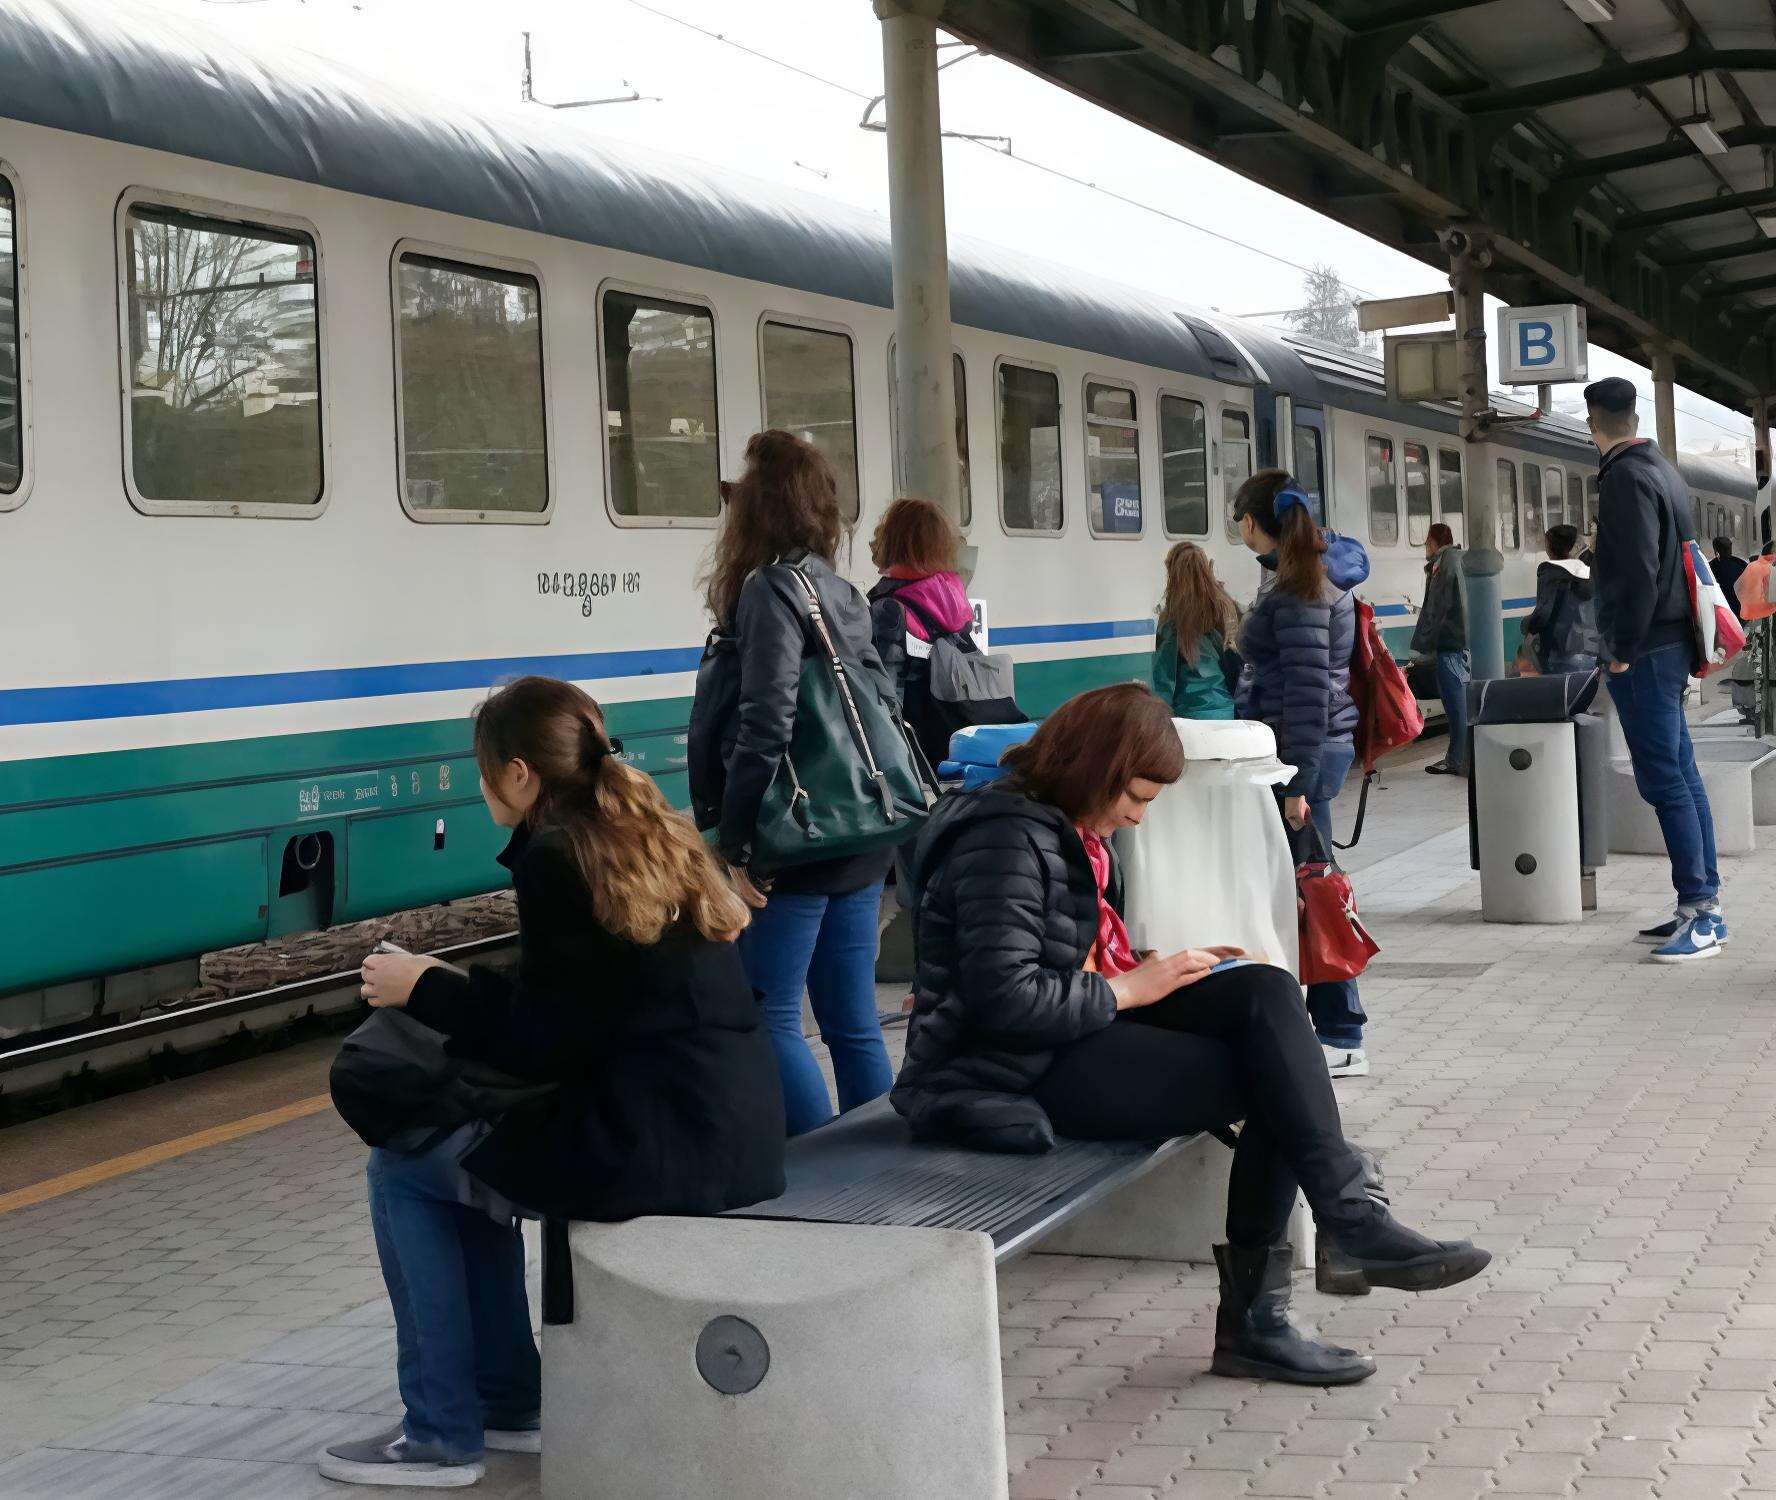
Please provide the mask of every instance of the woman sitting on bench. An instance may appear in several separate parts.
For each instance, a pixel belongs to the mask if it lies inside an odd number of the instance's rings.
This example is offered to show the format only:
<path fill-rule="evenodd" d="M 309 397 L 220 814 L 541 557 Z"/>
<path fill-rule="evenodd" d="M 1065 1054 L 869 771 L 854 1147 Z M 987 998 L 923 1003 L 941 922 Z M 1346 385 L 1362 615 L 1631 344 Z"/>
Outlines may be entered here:
<path fill-rule="evenodd" d="M 1109 835 L 1140 822 L 1150 801 L 1182 774 L 1184 759 L 1169 707 L 1139 684 L 1125 684 L 1085 693 L 1062 706 L 1027 744 L 1007 753 L 1008 780 L 951 799 L 934 815 L 915 851 L 918 967 L 906 1059 L 891 1098 L 917 1134 L 987 1149 L 1032 1152 L 1049 1149 L 1056 1133 L 1082 1139 L 1154 1140 L 1244 1122 L 1231 1166 L 1226 1245 L 1214 1247 L 1222 1285 L 1213 1369 L 1224 1375 L 1329 1385 L 1356 1382 L 1375 1372 L 1370 1357 L 1310 1340 L 1290 1325 L 1288 1220 L 1299 1183 L 1327 1240 L 1332 1269 L 1374 1285 L 1422 1291 L 1452 1285 L 1479 1273 L 1491 1256 L 1468 1242 L 1435 1242 L 1398 1223 L 1366 1184 L 1365 1164 L 1343 1135 L 1330 1079 L 1295 976 L 1220 947 L 1164 955 L 1132 953 L 1119 912 Z"/>

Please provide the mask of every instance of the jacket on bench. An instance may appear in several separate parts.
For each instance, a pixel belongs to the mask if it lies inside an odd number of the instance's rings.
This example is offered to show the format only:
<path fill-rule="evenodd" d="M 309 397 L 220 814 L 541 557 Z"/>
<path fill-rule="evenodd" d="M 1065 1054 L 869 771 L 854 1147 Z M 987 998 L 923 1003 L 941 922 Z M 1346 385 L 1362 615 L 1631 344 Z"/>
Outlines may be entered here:
<path fill-rule="evenodd" d="M 1056 1049 L 1111 1024 L 1117 1011 L 1108 981 L 1081 968 L 1098 934 L 1097 887 L 1083 844 L 1066 815 L 1019 792 L 991 786 L 946 799 L 928 823 L 914 854 L 916 979 L 906 1058 L 890 1098 L 916 1135 L 990 1150 L 1040 1152 L 1054 1146 L 1053 1126 L 1029 1092 L 1050 1066 Z"/>

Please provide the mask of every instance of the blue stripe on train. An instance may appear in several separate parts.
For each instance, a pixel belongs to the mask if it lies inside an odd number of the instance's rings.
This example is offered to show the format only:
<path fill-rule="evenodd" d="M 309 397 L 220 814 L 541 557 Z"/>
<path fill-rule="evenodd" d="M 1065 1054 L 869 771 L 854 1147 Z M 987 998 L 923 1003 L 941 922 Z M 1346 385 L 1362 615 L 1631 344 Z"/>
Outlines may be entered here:
<path fill-rule="evenodd" d="M 640 650 L 481 659 L 138 682 L 0 690 L 0 725 L 83 721 L 485 688 L 512 677 L 532 673 L 582 681 L 687 672 L 697 668 L 701 647 Z M 991 633 L 993 645 L 1032 645 L 1139 636 L 1153 632 L 1151 619 L 1005 627 Z"/>

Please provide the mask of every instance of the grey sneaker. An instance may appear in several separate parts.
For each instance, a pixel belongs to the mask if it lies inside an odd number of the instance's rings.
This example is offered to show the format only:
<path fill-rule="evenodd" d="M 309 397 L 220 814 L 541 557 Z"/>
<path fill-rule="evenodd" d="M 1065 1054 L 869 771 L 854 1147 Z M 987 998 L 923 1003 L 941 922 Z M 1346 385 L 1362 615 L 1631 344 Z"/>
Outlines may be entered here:
<path fill-rule="evenodd" d="M 1365 1049 L 1347 1049 L 1322 1043 L 1322 1050 L 1327 1064 L 1329 1076 L 1335 1078 L 1367 1076 L 1371 1070 Z"/>
<path fill-rule="evenodd" d="M 351 1484 L 432 1488 L 460 1488 L 476 1485 L 484 1475 L 485 1465 L 479 1457 L 468 1459 L 451 1457 L 442 1450 L 410 1442 L 400 1425 L 391 1430 L 369 1438 L 332 1445 L 320 1455 L 318 1466 L 322 1477 Z"/>

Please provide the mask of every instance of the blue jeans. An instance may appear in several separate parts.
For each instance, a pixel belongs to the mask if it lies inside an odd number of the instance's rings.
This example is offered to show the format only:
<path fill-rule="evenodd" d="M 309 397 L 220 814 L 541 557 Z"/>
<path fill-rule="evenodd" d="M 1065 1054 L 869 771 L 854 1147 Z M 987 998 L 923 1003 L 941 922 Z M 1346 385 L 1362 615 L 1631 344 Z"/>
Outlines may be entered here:
<path fill-rule="evenodd" d="M 803 893 L 773 893 L 739 940 L 747 977 L 759 993 L 781 1075 L 788 1135 L 799 1135 L 829 1121 L 835 1112 L 822 1075 L 802 1032 L 802 999 L 805 991 L 833 1063 L 841 1112 L 885 1095 L 893 1080 L 876 1008 L 875 970 L 882 885 L 880 881 L 854 893 L 837 896 Z"/>
<path fill-rule="evenodd" d="M 480 1456 L 484 1427 L 535 1428 L 540 1410 L 540 1361 L 532 1333 L 525 1288 L 524 1252 L 521 1232 L 460 1201 L 460 1132 L 427 1150 L 409 1153 L 372 1148 L 367 1173 L 373 1234 L 395 1317 L 398 1385 L 405 1409 L 404 1429 L 409 1440 L 456 1460 Z"/>
<path fill-rule="evenodd" d="M 1449 742 L 1444 762 L 1454 770 L 1461 771 L 1466 769 L 1468 718 L 1467 689 L 1470 675 L 1467 651 L 1439 651 L 1435 657 L 1437 686 L 1449 728 Z"/>
<path fill-rule="evenodd" d="M 1678 906 L 1691 908 L 1718 900 L 1720 884 L 1711 809 L 1696 764 L 1683 706 L 1692 652 L 1687 643 L 1675 643 L 1641 654 L 1624 673 L 1607 673 L 1606 678 L 1629 750 L 1639 795 L 1656 811 L 1669 857 Z"/>
<path fill-rule="evenodd" d="M 1363 1027 L 1368 1019 L 1360 1003 L 1358 986 L 1355 979 L 1313 984 L 1307 987 L 1306 1004 L 1316 1032 L 1323 1045 L 1346 1050 L 1360 1049 L 1363 1044 Z M 1318 783 L 1308 795 L 1311 818 L 1321 837 L 1328 859 L 1333 858 L 1332 802 L 1340 792 L 1354 759 L 1354 745 L 1349 741 L 1326 741 L 1322 747 Z"/>

